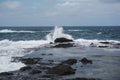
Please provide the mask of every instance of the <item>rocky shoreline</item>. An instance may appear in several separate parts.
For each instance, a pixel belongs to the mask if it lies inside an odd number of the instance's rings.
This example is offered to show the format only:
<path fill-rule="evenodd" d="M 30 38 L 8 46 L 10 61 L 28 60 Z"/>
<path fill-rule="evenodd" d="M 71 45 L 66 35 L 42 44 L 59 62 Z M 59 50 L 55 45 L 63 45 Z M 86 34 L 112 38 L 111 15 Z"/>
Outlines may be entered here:
<path fill-rule="evenodd" d="M 62 60 L 62 58 L 58 60 L 51 58 L 52 57 L 55 55 L 52 53 L 46 54 L 48 53 L 43 53 L 37 56 L 40 56 L 36 58 L 32 57 L 13 57 L 11 62 L 21 62 L 25 64 L 26 66 L 23 67 L 18 70 L 15 71 L 5 72 L 0 73 L 0 80 L 102 80 L 101 78 L 97 78 L 93 76 L 91 77 L 78 77 L 74 76 L 78 70 L 79 69 L 81 69 L 89 64 L 90 66 L 95 63 L 90 59 L 85 57 L 79 58 L 71 57 L 67 58 L 64 60 Z M 52 49 L 57 48 L 65 48 L 74 47 L 74 43 L 73 40 L 71 40 L 63 38 L 59 38 L 57 39 L 56 39 L 54 43 L 51 42 L 50 44 L 54 44 L 55 42 L 55 45 L 51 47 Z M 83 65 L 81 66 L 75 66 L 76 64 L 80 64 L 79 63 Z M 108 44 L 110 43 L 104 42 L 100 42 L 103 44 Z M 64 76 L 70 76 L 72 75 L 75 77 L 71 77 L 69 78 Z M 45 59 L 46 55 L 49 59 Z M 94 44 L 91 44 L 91 46 L 94 46 Z M 35 52 L 32 56 L 36 54 Z"/>
<path fill-rule="evenodd" d="M 65 76 L 74 75 L 76 72 L 76 68 L 74 68 L 71 66 L 77 63 L 82 63 L 83 65 L 90 64 L 92 65 L 92 60 L 88 60 L 87 58 L 80 59 L 80 60 L 73 58 L 68 59 L 63 61 L 62 60 L 59 62 L 57 62 L 53 60 L 49 60 L 47 61 L 43 59 L 44 57 L 41 56 L 41 58 L 28 58 L 18 57 L 14 57 L 13 61 L 12 62 L 20 61 L 26 65 L 26 66 L 23 67 L 16 71 L 6 72 L 4 72 L 0 73 L 0 80 L 102 80 L 98 78 L 84 78 L 86 77 L 82 78 L 84 77 L 68 78 L 63 77 Z M 47 56 L 49 55 L 44 54 L 43 56 L 45 55 Z M 50 54 L 51 56 L 54 54 Z M 82 67 L 81 65 L 80 67 Z"/>

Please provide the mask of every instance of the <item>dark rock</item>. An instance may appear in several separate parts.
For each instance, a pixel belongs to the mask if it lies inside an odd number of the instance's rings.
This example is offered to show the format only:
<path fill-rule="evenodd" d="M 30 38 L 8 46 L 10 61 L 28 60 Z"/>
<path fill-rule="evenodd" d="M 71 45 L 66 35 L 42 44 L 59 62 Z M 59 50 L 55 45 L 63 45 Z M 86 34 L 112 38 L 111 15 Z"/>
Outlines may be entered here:
<path fill-rule="evenodd" d="M 1 74 L 0 72 L 0 76 L 10 76 L 14 74 L 10 72 L 2 72 Z"/>
<path fill-rule="evenodd" d="M 59 65 L 57 66 L 56 66 L 48 70 L 48 74 L 53 74 L 62 75 L 66 75 L 75 74 L 75 71 L 71 66 L 67 65 Z"/>
<path fill-rule="evenodd" d="M 72 65 L 78 62 L 77 61 L 76 59 L 69 59 L 67 60 L 62 62 L 62 64 L 67 64 Z"/>
<path fill-rule="evenodd" d="M 20 68 L 20 71 L 24 71 L 32 69 L 30 66 L 27 66 Z"/>
<path fill-rule="evenodd" d="M 49 54 L 47 55 L 54 55 L 51 53 Z"/>
<path fill-rule="evenodd" d="M 102 80 L 98 78 L 75 78 L 73 79 L 65 79 L 68 80 Z"/>
<path fill-rule="evenodd" d="M 88 64 L 88 63 L 92 64 L 92 60 L 88 60 L 87 58 L 84 58 L 80 60 L 83 64 Z"/>
<path fill-rule="evenodd" d="M 43 54 L 40 55 L 47 55 L 43 53 Z"/>
<path fill-rule="evenodd" d="M 53 42 L 50 42 L 50 44 L 53 44 Z"/>
<path fill-rule="evenodd" d="M 38 64 L 36 63 L 40 60 L 36 58 L 28 58 L 26 59 L 22 59 L 22 62 L 26 64 Z"/>
<path fill-rule="evenodd" d="M 101 42 L 99 43 L 106 44 L 110 44 L 110 42 Z"/>
<path fill-rule="evenodd" d="M 73 42 L 73 40 L 72 39 L 68 39 L 63 37 L 59 38 L 57 38 L 53 41 L 56 43 L 60 43 L 67 42 Z"/>
<path fill-rule="evenodd" d="M 54 46 L 52 47 L 57 48 L 64 48 L 73 47 L 75 45 L 72 43 L 65 43 L 63 44 L 57 44 Z"/>
<path fill-rule="evenodd" d="M 38 66 L 39 69 L 45 70 L 52 69 L 50 67 L 46 66 Z"/>
<path fill-rule="evenodd" d="M 41 77 L 46 78 L 50 78 L 54 76 L 55 75 L 44 75 Z"/>
<path fill-rule="evenodd" d="M 93 42 L 92 44 L 91 42 L 90 47 L 96 47 L 96 46 Z"/>
<path fill-rule="evenodd" d="M 36 69 L 34 70 L 33 70 L 29 73 L 32 74 L 38 74 L 42 72 L 42 71 Z"/>
<path fill-rule="evenodd" d="M 97 46 L 100 48 L 107 48 L 109 46 Z"/>

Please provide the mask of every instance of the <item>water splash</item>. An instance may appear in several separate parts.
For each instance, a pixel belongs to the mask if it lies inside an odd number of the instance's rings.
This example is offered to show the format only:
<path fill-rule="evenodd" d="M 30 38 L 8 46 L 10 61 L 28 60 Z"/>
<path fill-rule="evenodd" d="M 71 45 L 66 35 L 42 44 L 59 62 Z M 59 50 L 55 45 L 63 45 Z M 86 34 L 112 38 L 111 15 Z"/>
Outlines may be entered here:
<path fill-rule="evenodd" d="M 73 40 L 72 36 L 68 34 L 65 34 L 63 28 L 64 27 L 55 26 L 54 30 L 46 36 L 47 40 L 50 42 L 55 42 L 53 41 L 57 38 L 63 37 L 68 39 L 72 39 Z"/>

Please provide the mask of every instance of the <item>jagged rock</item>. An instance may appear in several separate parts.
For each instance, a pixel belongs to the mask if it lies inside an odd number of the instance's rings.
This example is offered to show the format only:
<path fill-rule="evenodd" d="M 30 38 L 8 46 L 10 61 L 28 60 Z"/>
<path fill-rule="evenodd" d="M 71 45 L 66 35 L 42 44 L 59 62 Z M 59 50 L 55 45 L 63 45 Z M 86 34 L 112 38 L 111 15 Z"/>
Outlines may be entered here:
<path fill-rule="evenodd" d="M 42 58 L 28 58 L 20 60 L 25 64 L 37 64 L 40 60 Z"/>
<path fill-rule="evenodd" d="M 20 68 L 20 71 L 24 71 L 32 69 L 30 66 L 27 66 Z"/>
<path fill-rule="evenodd" d="M 35 69 L 31 71 L 30 74 L 38 74 L 42 72 L 42 71 Z"/>
<path fill-rule="evenodd" d="M 68 39 L 63 37 L 59 38 L 57 38 L 53 41 L 56 43 L 60 43 L 67 42 L 73 42 L 73 40 L 72 39 Z"/>
<path fill-rule="evenodd" d="M 110 46 L 108 46 L 97 46 L 100 48 L 106 48 Z"/>
<path fill-rule="evenodd" d="M 0 76 L 10 76 L 14 74 L 10 72 L 2 72 L 1 74 L 0 72 Z"/>
<path fill-rule="evenodd" d="M 75 71 L 71 66 L 67 65 L 58 65 L 48 70 L 48 74 L 53 74 L 62 75 L 66 75 L 75 74 Z"/>
<path fill-rule="evenodd" d="M 72 43 L 65 43 L 63 44 L 57 44 L 54 46 L 52 47 L 57 48 L 64 48 L 73 47 L 75 45 Z"/>
<path fill-rule="evenodd" d="M 67 60 L 62 62 L 61 64 L 67 64 L 72 65 L 78 62 L 77 61 L 76 59 L 69 59 Z"/>
<path fill-rule="evenodd" d="M 87 58 L 84 58 L 80 60 L 83 64 L 88 64 L 88 63 L 92 64 L 92 60 L 88 60 Z"/>

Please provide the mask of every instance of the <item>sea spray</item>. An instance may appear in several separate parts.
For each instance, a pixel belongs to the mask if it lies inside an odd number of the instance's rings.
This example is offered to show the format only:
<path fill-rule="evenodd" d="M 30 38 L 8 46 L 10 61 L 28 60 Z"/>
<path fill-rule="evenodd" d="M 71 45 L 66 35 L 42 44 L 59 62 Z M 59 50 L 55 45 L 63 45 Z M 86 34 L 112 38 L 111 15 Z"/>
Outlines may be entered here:
<path fill-rule="evenodd" d="M 63 27 L 55 26 L 54 30 L 46 36 L 48 41 L 53 42 L 55 42 L 53 41 L 57 38 L 63 37 L 68 39 L 72 39 L 73 40 L 72 36 L 68 34 L 65 34 L 63 28 Z"/>

